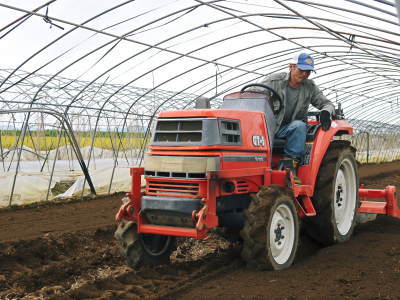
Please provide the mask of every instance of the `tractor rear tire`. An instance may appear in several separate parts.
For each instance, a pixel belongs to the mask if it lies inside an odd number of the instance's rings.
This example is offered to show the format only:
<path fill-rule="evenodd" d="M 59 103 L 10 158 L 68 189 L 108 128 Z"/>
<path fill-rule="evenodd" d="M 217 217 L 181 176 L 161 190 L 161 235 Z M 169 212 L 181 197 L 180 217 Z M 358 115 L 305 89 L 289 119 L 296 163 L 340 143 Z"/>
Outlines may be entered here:
<path fill-rule="evenodd" d="M 263 187 L 256 195 L 252 195 L 252 200 L 247 210 L 244 211 L 245 220 L 245 224 L 240 233 L 243 240 L 243 246 L 241 254 L 242 259 L 246 262 L 249 267 L 261 270 L 280 270 L 285 269 L 291 266 L 295 258 L 299 242 L 299 220 L 291 191 L 285 187 L 276 185 L 272 185 L 267 187 Z"/>
<path fill-rule="evenodd" d="M 176 242 L 175 237 L 165 235 L 145 234 L 139 234 L 137 231 L 137 224 L 131 221 L 122 220 L 119 224 L 117 229 L 114 235 L 118 242 L 121 253 L 127 259 L 127 263 L 129 267 L 136 269 L 142 266 L 153 266 L 165 264 L 170 264 L 170 256 L 173 251 L 176 250 Z"/>
<path fill-rule="evenodd" d="M 358 171 L 355 156 L 354 149 L 348 145 L 338 144 L 332 144 L 328 149 L 319 171 L 314 194 L 312 200 L 316 210 L 316 216 L 304 219 L 306 231 L 310 236 L 323 245 L 327 246 L 348 241 L 352 236 L 356 222 L 356 210 L 359 206 L 358 185 L 359 187 Z"/>

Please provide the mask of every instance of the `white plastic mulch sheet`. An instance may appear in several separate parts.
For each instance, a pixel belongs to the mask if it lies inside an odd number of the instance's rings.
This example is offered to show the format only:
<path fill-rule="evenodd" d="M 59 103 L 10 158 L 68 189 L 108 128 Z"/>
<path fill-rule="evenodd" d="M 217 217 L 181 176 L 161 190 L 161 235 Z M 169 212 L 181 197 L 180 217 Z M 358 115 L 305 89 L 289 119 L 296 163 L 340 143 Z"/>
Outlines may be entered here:
<path fill-rule="evenodd" d="M 119 192 L 129 192 L 131 184 L 130 167 L 116 167 L 112 176 L 112 168 L 107 167 L 103 169 L 90 172 L 92 182 L 96 190 L 96 195 L 105 195 L 114 193 Z M 82 196 L 82 189 L 84 196 L 90 194 L 90 188 L 87 182 L 84 184 L 85 180 L 84 176 L 80 176 L 72 186 L 65 192 L 56 196 L 57 199 L 74 198 Z M 112 179 L 112 184 L 110 189 L 111 177 Z"/>
<path fill-rule="evenodd" d="M 15 185 L 13 195 L 11 202 L 12 205 L 24 205 L 36 202 L 43 201 L 46 197 L 49 186 L 49 177 L 41 175 L 36 175 L 20 174 L 15 182 Z M 0 185 L 2 191 L 0 195 L 0 207 L 5 207 L 9 206 L 10 202 L 10 194 L 12 187 L 14 179 L 14 174 L 12 173 L 0 177 Z M 55 178 L 50 186 L 50 189 L 53 188 L 56 182 L 57 178 Z"/>
<path fill-rule="evenodd" d="M 15 182 L 13 196 L 11 200 L 11 204 L 20 206 L 47 200 L 52 201 L 57 200 L 57 201 L 76 198 L 90 194 L 90 189 L 87 181 L 84 185 L 84 176 L 75 172 L 67 174 L 61 174 L 53 177 L 50 185 L 50 176 L 48 175 L 19 172 Z M 97 195 L 103 195 L 112 194 L 118 192 L 129 192 L 131 185 L 130 166 L 115 167 L 113 178 L 111 183 L 112 171 L 113 167 L 107 165 L 102 169 L 90 169 L 90 175 L 95 188 Z M 1 188 L 0 199 L 0 208 L 9 206 L 10 202 L 10 196 L 14 180 L 14 172 L 0 174 L 0 184 Z M 51 191 L 59 182 L 74 182 L 64 193 L 55 195 Z"/>

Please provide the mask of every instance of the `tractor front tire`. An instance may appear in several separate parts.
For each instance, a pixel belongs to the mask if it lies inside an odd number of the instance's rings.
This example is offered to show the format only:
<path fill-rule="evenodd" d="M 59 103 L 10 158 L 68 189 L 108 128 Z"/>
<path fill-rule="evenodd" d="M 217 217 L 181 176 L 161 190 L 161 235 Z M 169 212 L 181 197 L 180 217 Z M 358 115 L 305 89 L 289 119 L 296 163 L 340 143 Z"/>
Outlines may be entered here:
<path fill-rule="evenodd" d="M 119 224 L 114 236 L 118 242 L 121 253 L 127 259 L 127 263 L 129 267 L 136 269 L 142 266 L 150 266 L 161 265 L 170 263 L 170 256 L 173 251 L 176 250 L 176 242 L 174 237 L 165 235 L 139 234 L 137 231 L 137 224 L 131 221 L 127 221 L 123 219 Z"/>
<path fill-rule="evenodd" d="M 248 209 L 244 211 L 245 220 L 245 224 L 240 233 L 243 240 L 243 246 L 241 254 L 242 259 L 246 262 L 249 267 L 261 270 L 280 270 L 285 269 L 291 266 L 295 258 L 299 242 L 299 221 L 296 209 L 291 192 L 285 187 L 276 185 L 272 185 L 267 187 L 263 187 L 256 195 L 252 195 L 252 200 Z"/>
<path fill-rule="evenodd" d="M 323 160 L 318 175 L 314 195 L 312 199 L 314 205 L 317 213 L 315 217 L 305 218 L 306 231 L 310 236 L 323 245 L 327 246 L 348 241 L 352 236 L 356 222 L 356 210 L 359 205 L 358 187 L 359 185 L 357 164 L 355 158 L 354 149 L 348 145 L 336 144 L 332 144 L 328 149 L 324 159 Z"/>

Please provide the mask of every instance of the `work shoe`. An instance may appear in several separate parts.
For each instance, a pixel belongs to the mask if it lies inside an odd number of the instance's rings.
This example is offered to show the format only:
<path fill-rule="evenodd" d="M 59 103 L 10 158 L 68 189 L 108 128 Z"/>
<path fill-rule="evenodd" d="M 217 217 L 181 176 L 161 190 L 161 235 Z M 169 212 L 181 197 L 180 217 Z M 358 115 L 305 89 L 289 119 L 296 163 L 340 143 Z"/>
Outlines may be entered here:
<path fill-rule="evenodd" d="M 297 173 L 297 169 L 300 160 L 296 157 L 284 157 L 279 163 L 279 170 L 283 170 L 290 169 L 290 170 L 292 173 L 294 178 L 294 182 L 297 184 L 301 184 L 301 180 L 298 178 Z"/>

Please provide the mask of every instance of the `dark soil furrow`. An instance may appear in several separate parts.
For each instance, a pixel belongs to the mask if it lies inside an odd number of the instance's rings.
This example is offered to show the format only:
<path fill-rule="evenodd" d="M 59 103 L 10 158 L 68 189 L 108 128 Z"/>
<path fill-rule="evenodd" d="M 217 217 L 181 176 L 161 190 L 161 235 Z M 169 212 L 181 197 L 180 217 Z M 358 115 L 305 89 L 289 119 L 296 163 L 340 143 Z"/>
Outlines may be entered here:
<path fill-rule="evenodd" d="M 298 258 L 290 269 L 279 272 L 262 272 L 246 268 L 239 258 L 240 244 L 229 241 L 213 233 L 206 240 L 178 239 L 178 251 L 173 253 L 171 265 L 133 270 L 128 268 L 118 250 L 113 237 L 115 226 L 114 217 L 123 194 L 109 197 L 55 205 L 47 204 L 33 207 L 0 211 L 0 299 L 193 299 L 306 299 L 399 299 L 400 291 L 400 220 L 382 216 L 375 221 L 356 226 L 354 237 L 347 243 L 323 248 L 306 236 L 302 235 Z M 382 188 L 389 184 L 393 184 L 400 188 L 400 161 L 389 164 L 362 166 L 360 170 L 360 182 L 368 188 Z"/>

